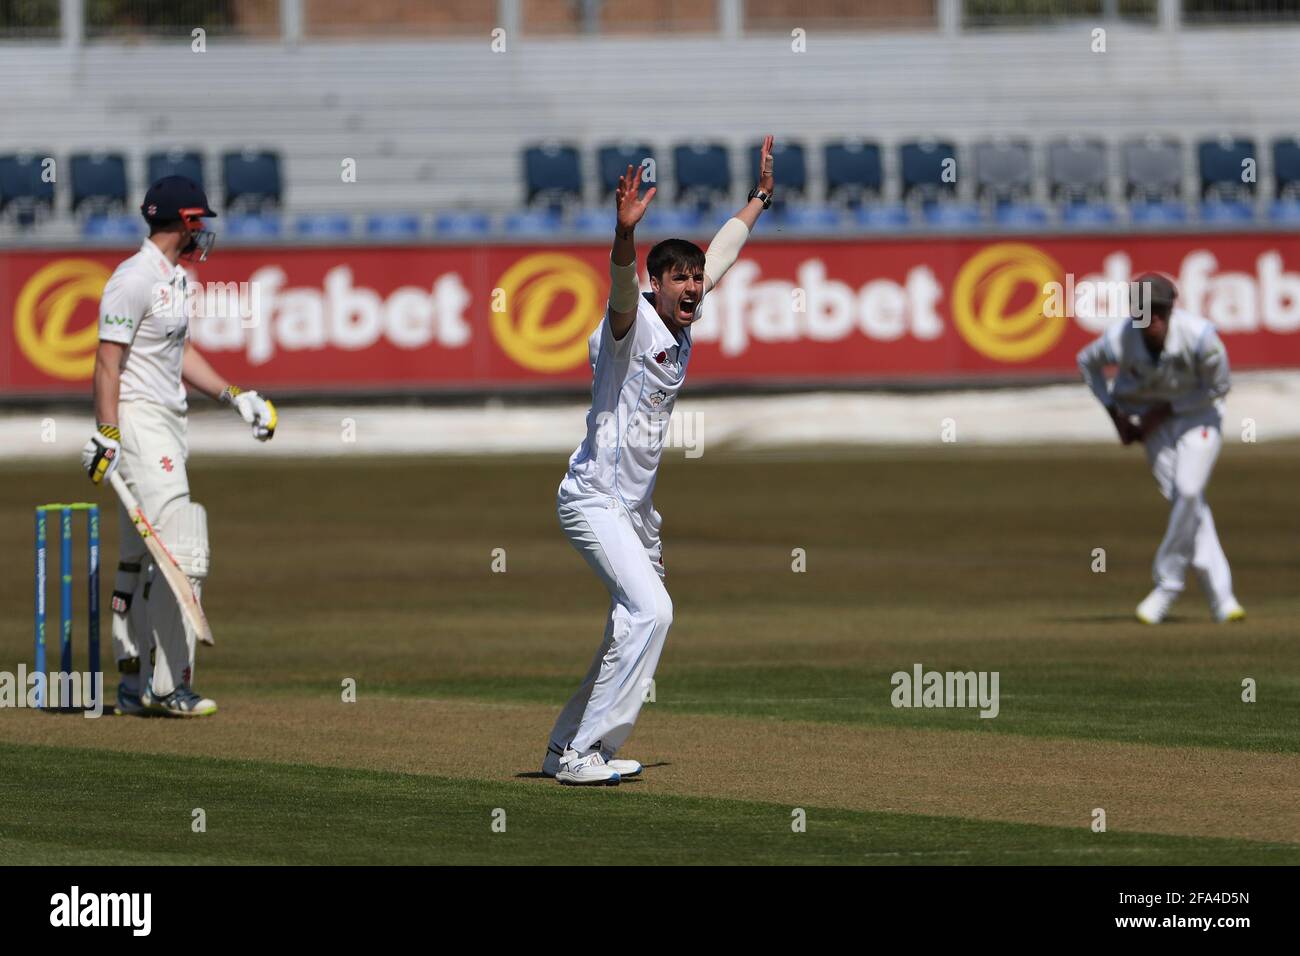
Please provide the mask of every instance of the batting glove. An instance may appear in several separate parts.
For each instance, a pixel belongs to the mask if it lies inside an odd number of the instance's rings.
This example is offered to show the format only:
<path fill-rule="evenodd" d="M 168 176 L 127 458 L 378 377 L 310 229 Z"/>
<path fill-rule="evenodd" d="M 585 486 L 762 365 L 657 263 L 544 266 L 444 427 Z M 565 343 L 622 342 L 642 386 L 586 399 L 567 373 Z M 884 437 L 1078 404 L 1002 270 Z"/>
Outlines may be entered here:
<path fill-rule="evenodd" d="M 83 448 L 82 455 L 82 464 L 93 483 L 99 484 L 108 479 L 118 465 L 121 451 L 121 433 L 116 425 L 98 424 L 96 432 Z"/>
<path fill-rule="evenodd" d="M 245 390 L 233 385 L 222 391 L 221 401 L 233 405 L 246 422 L 251 425 L 254 437 L 261 441 L 266 441 L 273 437 L 278 420 L 277 412 L 273 404 L 253 390 Z"/>

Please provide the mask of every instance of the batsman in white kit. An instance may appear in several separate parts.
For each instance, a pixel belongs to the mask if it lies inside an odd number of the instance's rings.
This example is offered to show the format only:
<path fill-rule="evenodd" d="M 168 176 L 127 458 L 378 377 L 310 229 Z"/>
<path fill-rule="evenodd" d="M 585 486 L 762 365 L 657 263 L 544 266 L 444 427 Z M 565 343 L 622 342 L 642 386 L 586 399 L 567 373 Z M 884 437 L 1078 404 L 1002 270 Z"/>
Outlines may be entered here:
<path fill-rule="evenodd" d="M 1234 594 L 1230 569 L 1204 492 L 1222 445 L 1222 411 L 1231 384 L 1227 351 L 1211 322 L 1175 306 L 1177 291 L 1171 279 L 1153 272 L 1137 279 L 1138 303 L 1146 302 L 1133 318 L 1120 321 L 1077 355 L 1082 377 L 1110 415 L 1124 445 L 1142 441 L 1160 492 L 1171 503 L 1168 526 L 1153 563 L 1154 588 L 1136 609 L 1137 618 L 1147 624 L 1160 624 L 1184 589 L 1189 566 L 1195 570 L 1216 621 L 1242 621 L 1246 614 Z M 1114 381 L 1108 385 L 1102 370 L 1109 365 L 1118 366 Z"/>
<path fill-rule="evenodd" d="M 613 785 L 642 771 L 640 762 L 614 758 L 634 726 L 673 619 L 673 606 L 665 585 L 660 533 L 662 521 L 651 500 L 668 420 L 686 376 L 692 347 L 691 328 L 700 317 L 703 299 L 735 261 L 762 211 L 771 206 L 773 187 L 772 140 L 766 136 L 760 155 L 759 180 L 745 207 L 719 229 L 706 252 L 687 240 L 669 239 L 654 245 L 646 259 L 651 291 L 642 295 L 638 284 L 634 232 L 657 189 L 638 197 L 641 171 L 629 166 L 616 189 L 617 223 L 610 264 L 611 290 L 607 313 L 588 341 L 593 381 L 586 436 L 572 456 L 558 492 L 557 511 L 562 530 L 609 591 L 610 601 L 603 639 L 580 686 L 559 715 L 550 737 L 541 772 L 565 784 Z"/>
<path fill-rule="evenodd" d="M 138 252 L 120 264 L 106 283 L 99 311 L 99 341 L 93 377 L 96 431 L 83 450 L 83 465 L 96 485 L 111 478 L 117 468 L 148 522 L 184 574 L 196 598 L 210 567 L 207 519 L 203 506 L 190 500 L 186 463 L 188 457 L 186 384 L 234 407 L 263 442 L 272 437 L 278 419 L 273 405 L 255 392 L 241 390 L 222 379 L 188 341 L 194 289 L 180 260 L 204 261 L 215 236 L 203 226 L 203 218 L 216 216 L 200 186 L 187 178 L 169 175 L 150 186 L 141 209 L 151 231 Z M 196 693 L 192 686 L 196 647 L 196 631 L 162 574 L 156 574 L 146 546 L 124 504 L 119 502 L 121 551 L 112 600 L 112 638 L 120 675 L 116 708 L 121 714 L 197 717 L 216 713 L 215 702 Z"/>

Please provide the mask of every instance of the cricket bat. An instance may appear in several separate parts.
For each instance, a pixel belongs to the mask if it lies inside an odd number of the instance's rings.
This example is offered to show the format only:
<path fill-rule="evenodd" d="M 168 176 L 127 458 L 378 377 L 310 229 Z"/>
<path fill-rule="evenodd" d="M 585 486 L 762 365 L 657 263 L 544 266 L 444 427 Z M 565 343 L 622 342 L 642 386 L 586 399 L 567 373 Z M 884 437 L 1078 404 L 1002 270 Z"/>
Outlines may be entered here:
<path fill-rule="evenodd" d="M 138 502 L 119 473 L 115 470 L 110 477 L 110 483 L 125 507 L 137 531 L 179 603 L 186 620 L 195 631 L 197 639 L 203 644 L 211 646 L 216 644 L 205 614 L 189 580 L 148 520 Z"/>

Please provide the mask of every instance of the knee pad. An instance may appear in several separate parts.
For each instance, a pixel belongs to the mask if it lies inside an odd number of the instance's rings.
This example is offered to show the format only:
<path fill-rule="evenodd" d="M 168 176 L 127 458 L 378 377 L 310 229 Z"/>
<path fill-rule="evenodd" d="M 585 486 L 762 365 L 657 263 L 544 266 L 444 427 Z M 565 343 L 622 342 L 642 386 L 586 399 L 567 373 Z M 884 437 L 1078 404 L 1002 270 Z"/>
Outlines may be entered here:
<path fill-rule="evenodd" d="M 164 519 L 159 529 L 161 537 L 183 573 L 196 582 L 206 577 L 210 566 L 210 552 L 205 508 L 200 503 L 188 502 L 174 510 Z"/>

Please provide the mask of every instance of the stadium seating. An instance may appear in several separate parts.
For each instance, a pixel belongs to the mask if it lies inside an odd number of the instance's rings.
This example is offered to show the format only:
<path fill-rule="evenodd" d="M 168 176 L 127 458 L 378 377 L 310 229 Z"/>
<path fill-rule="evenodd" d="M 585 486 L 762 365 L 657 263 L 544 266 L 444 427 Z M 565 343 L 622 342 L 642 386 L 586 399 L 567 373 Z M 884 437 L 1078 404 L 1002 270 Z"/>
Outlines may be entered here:
<path fill-rule="evenodd" d="M 434 217 L 434 233 L 442 238 L 480 238 L 489 235 L 492 229 L 491 218 L 484 212 L 456 210 L 440 213 Z"/>
<path fill-rule="evenodd" d="M 237 241 L 252 241 L 276 239 L 281 236 L 282 228 L 280 217 L 274 214 L 248 214 L 235 212 L 222 216 L 219 233 L 222 238 Z"/>
<path fill-rule="evenodd" d="M 201 187 L 205 185 L 202 154 L 194 150 L 173 149 L 173 150 L 150 152 L 146 158 L 147 180 L 150 184 L 166 176 L 179 175 L 191 179 Z"/>
<path fill-rule="evenodd" d="M 82 153 L 72 155 L 69 160 L 71 176 L 71 209 L 74 213 L 88 211 L 102 213 L 124 210 L 127 204 L 126 159 L 120 154 Z"/>
<path fill-rule="evenodd" d="M 899 151 L 903 197 L 929 203 L 943 197 L 952 197 L 956 195 L 957 187 L 956 147 L 950 142 L 927 140 L 903 142 Z"/>
<path fill-rule="evenodd" d="M 1257 183 L 1258 173 L 1257 151 L 1254 143 L 1247 139 L 1224 138 L 1204 140 L 1197 144 L 1198 165 L 1201 185 L 1201 197 L 1229 200 L 1246 200 L 1254 195 Z"/>
<path fill-rule="evenodd" d="M 32 226 L 40 216 L 51 213 L 54 205 L 54 180 L 43 175 L 44 161 L 50 154 L 44 151 L 0 156 L 0 215 L 10 213 L 20 226 Z"/>
<path fill-rule="evenodd" d="M 703 210 L 730 198 L 732 183 L 727 146 L 719 143 L 696 142 L 676 146 L 673 151 L 675 186 L 675 198 L 678 203 L 691 203 Z"/>
<path fill-rule="evenodd" d="M 225 195 L 224 203 L 225 209 L 245 212 L 258 212 L 280 206 L 282 198 L 282 186 L 279 156 L 274 152 L 246 150 L 227 152 L 222 155 L 222 170 Z"/>
<path fill-rule="evenodd" d="M 299 216 L 296 220 L 294 226 L 295 235 L 299 238 L 321 240 L 350 238 L 352 234 L 352 223 L 349 215 L 336 213 L 311 213 Z"/>
<path fill-rule="evenodd" d="M 826 184 L 825 195 L 827 200 L 841 202 L 850 206 L 857 206 L 866 198 L 875 198 L 882 194 L 884 178 L 879 143 L 850 139 L 828 142 L 823 149 L 823 158 Z"/>
<path fill-rule="evenodd" d="M 366 235 L 371 238 L 384 239 L 414 239 L 419 237 L 422 231 L 419 215 L 404 213 L 379 213 L 370 215 L 366 221 Z"/>
<path fill-rule="evenodd" d="M 655 161 L 654 150 L 647 143 L 619 143 L 603 145 L 597 149 L 597 163 L 600 179 L 600 200 L 608 197 L 615 191 L 620 177 L 625 173 L 628 166 L 640 168 L 646 160 Z M 658 176 L 656 167 L 656 181 Z"/>
<path fill-rule="evenodd" d="M 1272 144 L 1272 163 L 1276 196 L 1281 197 L 1300 197 L 1300 138 L 1292 137 L 1276 138 Z"/>
<path fill-rule="evenodd" d="M 791 199 L 803 199 L 807 194 L 807 170 L 804 146 L 797 142 L 780 141 L 773 144 L 774 178 L 777 187 L 772 206 L 783 205 Z M 762 143 L 753 143 L 748 150 L 749 161 L 745 181 L 751 183 L 756 182 L 759 175 L 759 164 Z"/>
<path fill-rule="evenodd" d="M 562 230 L 563 218 L 559 212 L 550 207 L 519 211 L 508 214 L 503 221 L 504 232 L 508 237 L 550 238 Z"/>
<path fill-rule="evenodd" d="M 144 219 L 138 215 L 91 214 L 83 221 L 82 232 L 83 238 L 102 241 L 123 241 L 140 242 L 146 234 L 146 225 Z"/>
<path fill-rule="evenodd" d="M 578 152 L 575 147 L 556 143 L 547 143 L 525 149 L 524 159 L 525 203 L 544 202 L 557 213 L 567 203 L 580 201 L 582 196 L 582 179 Z"/>
<path fill-rule="evenodd" d="M 1300 140 L 1291 136 L 1273 138 L 1263 164 L 1242 166 L 1258 156 L 1254 138 L 1206 136 L 1188 139 L 1153 136 L 1123 140 L 1111 148 L 1099 138 L 1057 138 L 1039 142 L 1013 136 L 977 139 L 960 148 L 953 138 L 910 140 L 896 145 L 897 166 L 888 167 L 881 143 L 833 137 L 811 150 L 799 141 L 777 142 L 777 199 L 762 226 L 764 233 L 813 235 L 883 231 L 1000 229 L 1010 231 L 1136 228 L 1231 227 L 1263 222 L 1292 225 L 1300 221 Z M 27 226 L 58 221 L 57 208 L 76 212 L 76 234 L 101 242 L 136 235 L 131 193 L 163 175 L 178 174 L 202 180 L 207 158 L 199 151 L 174 149 L 147 153 L 145 180 L 134 182 L 127 154 L 70 153 L 66 186 L 43 181 L 41 151 L 0 156 L 0 217 Z M 595 146 L 590 158 L 599 172 L 595 203 L 583 203 L 582 156 L 575 145 L 539 145 L 525 149 L 524 162 L 532 204 L 496 216 L 483 209 L 434 210 L 432 234 L 441 238 L 607 236 L 614 224 L 610 191 L 622 170 L 656 158 L 657 148 L 644 141 Z M 414 240 L 427 233 L 419 212 L 295 209 L 286 221 L 275 218 L 285 195 L 277 152 L 231 151 L 220 155 L 226 215 L 216 228 L 237 240 L 272 239 L 288 234 L 304 239 L 345 240 L 359 231 L 367 237 Z M 657 194 L 644 225 L 649 232 L 705 235 L 741 203 L 740 188 L 756 176 L 759 145 L 747 143 L 742 179 L 734 181 L 727 146 L 719 142 L 674 144 L 667 168 L 655 167 L 655 181 L 673 184 Z M 945 161 L 960 157 L 964 165 L 945 177 Z M 1112 154 L 1121 190 L 1112 191 Z"/>

